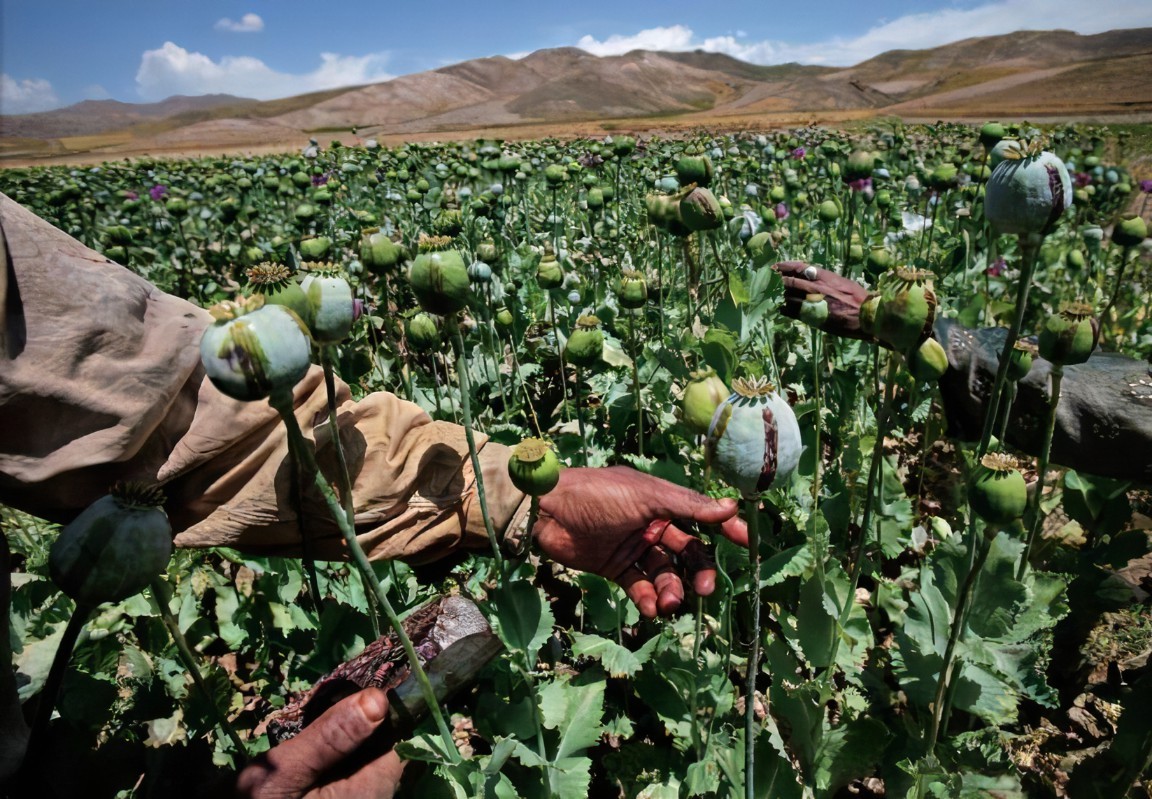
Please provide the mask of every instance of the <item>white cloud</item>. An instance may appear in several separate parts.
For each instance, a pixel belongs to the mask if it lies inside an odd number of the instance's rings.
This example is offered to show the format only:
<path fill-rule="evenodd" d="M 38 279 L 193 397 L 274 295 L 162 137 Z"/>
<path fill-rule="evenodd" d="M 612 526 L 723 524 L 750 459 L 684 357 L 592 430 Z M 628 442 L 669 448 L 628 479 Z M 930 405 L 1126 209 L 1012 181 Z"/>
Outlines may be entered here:
<path fill-rule="evenodd" d="M 269 67 L 259 59 L 246 56 L 226 56 L 217 61 L 199 52 L 191 52 L 171 42 L 166 42 L 161 48 L 144 52 L 136 77 L 138 95 L 147 100 L 159 100 L 175 94 L 193 95 L 224 93 L 259 99 L 271 99 L 327 89 L 385 81 L 395 77 L 383 69 L 387 54 L 379 53 L 362 56 L 346 56 L 330 53 L 321 53 L 321 65 L 309 73 L 295 74 L 279 72 Z"/>
<path fill-rule="evenodd" d="M 214 26 L 216 30 L 238 33 L 258 32 L 263 30 L 264 26 L 264 22 L 260 16 L 254 13 L 246 13 L 237 22 L 227 17 L 221 19 L 216 22 Z"/>
<path fill-rule="evenodd" d="M 26 79 L 18 80 L 3 72 L 0 76 L 0 114 L 10 115 L 31 113 L 48 110 L 59 107 L 61 103 L 49 81 L 45 79 Z"/>
<path fill-rule="evenodd" d="M 1089 3 L 1079 0 L 1001 0 L 966 9 L 950 8 L 908 15 L 880 24 L 855 37 L 837 37 L 820 42 L 797 44 L 773 40 L 747 41 L 740 34 L 701 38 L 684 25 L 645 29 L 634 35 L 613 35 L 601 41 L 586 35 L 575 45 L 597 55 L 619 55 L 634 49 L 678 51 L 699 49 L 727 54 L 753 63 L 774 64 L 790 62 L 850 66 L 892 49 L 927 49 L 967 38 L 1009 33 L 1018 30 L 1038 30 L 1065 29 L 1085 34 L 1098 33 L 1113 29 L 1152 26 L 1152 4 L 1136 4 L 1123 0 L 1099 0 Z"/>
<path fill-rule="evenodd" d="M 650 28 L 630 36 L 615 34 L 602 41 L 597 40 L 589 35 L 585 35 L 577 42 L 576 46 L 598 56 L 619 55 L 638 49 L 658 51 L 678 51 L 695 49 L 701 45 L 696 42 L 694 32 L 683 24 L 674 26 Z"/>

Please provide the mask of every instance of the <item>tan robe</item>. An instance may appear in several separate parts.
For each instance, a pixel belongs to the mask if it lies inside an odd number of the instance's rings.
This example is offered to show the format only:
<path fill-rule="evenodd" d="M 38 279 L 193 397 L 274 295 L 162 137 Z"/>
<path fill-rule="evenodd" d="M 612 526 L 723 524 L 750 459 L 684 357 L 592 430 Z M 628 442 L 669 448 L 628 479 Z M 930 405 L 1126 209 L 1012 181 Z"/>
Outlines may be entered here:
<path fill-rule="evenodd" d="M 301 553 L 301 532 L 293 502 L 292 469 L 284 426 L 266 401 L 243 403 L 220 394 L 205 377 L 199 358 L 199 337 L 211 320 L 205 310 L 158 290 L 145 280 L 86 247 L 0 194 L 0 228 L 3 232 L 0 277 L 0 501 L 56 522 L 69 520 L 121 478 L 151 480 L 163 485 L 178 547 L 231 546 L 253 553 L 292 555 Z M 416 562 L 432 560 L 457 547 L 488 547 L 463 427 L 430 419 L 419 407 L 382 391 L 352 403 L 347 385 L 338 382 L 340 434 L 352 472 L 357 536 L 371 559 L 402 558 Z M 526 515 L 527 503 L 506 476 L 508 449 L 477 436 L 490 515 L 498 532 Z M 295 389 L 297 420 L 318 446 L 317 456 L 326 475 L 335 475 L 322 371 L 315 366 Z M 315 489 L 306 492 L 302 525 L 319 558 L 342 558 L 344 543 Z"/>

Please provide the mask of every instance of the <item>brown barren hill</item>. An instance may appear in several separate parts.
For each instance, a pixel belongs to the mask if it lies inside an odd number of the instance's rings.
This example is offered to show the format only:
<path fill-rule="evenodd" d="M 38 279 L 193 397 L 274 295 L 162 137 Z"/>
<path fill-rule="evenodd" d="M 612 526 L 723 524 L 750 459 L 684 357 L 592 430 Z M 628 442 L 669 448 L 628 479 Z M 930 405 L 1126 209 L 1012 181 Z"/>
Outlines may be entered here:
<path fill-rule="evenodd" d="M 141 106 L 111 101 L 88 102 L 46 113 L 0 118 L 0 158 L 6 162 L 111 157 L 142 153 L 223 152 L 257 148 L 302 146 L 310 136 L 353 139 L 349 131 L 382 139 L 476 136 L 593 135 L 626 126 L 673 130 L 708 124 L 769 127 L 805 117 L 833 122 L 876 115 L 968 119 L 1018 115 L 1033 118 L 1143 118 L 1152 114 L 1152 81 L 1144 80 L 1152 63 L 1152 27 L 1082 36 L 1068 31 L 1022 31 L 1007 35 L 969 39 L 927 50 L 893 50 L 851 67 L 749 64 L 720 53 L 635 51 L 619 56 L 598 57 L 577 48 L 544 49 L 518 59 L 494 55 L 366 86 L 342 88 L 262 103 L 226 96 L 173 99 Z"/>

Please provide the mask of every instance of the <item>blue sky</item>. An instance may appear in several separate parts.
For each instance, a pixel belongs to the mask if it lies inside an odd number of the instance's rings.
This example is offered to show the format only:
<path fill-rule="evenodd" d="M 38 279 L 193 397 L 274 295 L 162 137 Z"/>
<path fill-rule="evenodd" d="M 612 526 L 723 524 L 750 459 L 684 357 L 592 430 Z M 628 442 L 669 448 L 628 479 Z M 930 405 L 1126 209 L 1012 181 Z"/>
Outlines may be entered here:
<path fill-rule="evenodd" d="M 578 46 L 601 56 L 640 47 L 657 50 L 711 49 L 764 65 L 791 61 L 848 66 L 893 48 L 924 49 L 965 38 L 1029 29 L 1063 28 L 1088 33 L 1152 25 L 1152 3 L 1129 0 L 887 0 L 780 3 L 761 0 L 627 3 L 607 0 L 494 2 L 347 0 L 0 0 L 0 113 L 24 113 L 63 106 L 85 99 L 113 98 L 129 102 L 155 101 L 174 94 L 227 93 L 264 99 L 382 80 L 491 54 L 516 56 L 547 47 Z"/>

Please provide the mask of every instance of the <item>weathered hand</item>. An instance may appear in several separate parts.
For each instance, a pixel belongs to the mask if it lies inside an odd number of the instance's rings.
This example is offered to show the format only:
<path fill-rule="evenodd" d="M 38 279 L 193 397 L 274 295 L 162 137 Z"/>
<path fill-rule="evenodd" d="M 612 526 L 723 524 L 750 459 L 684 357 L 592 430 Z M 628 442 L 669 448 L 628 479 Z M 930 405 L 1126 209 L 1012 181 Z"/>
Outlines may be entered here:
<path fill-rule="evenodd" d="M 716 567 L 704 544 L 671 522 L 680 519 L 719 525 L 722 533 L 735 543 L 747 547 L 747 528 L 736 515 L 737 503 L 733 500 L 716 500 L 626 467 L 570 468 L 563 471 L 556 489 L 540 498 L 540 515 L 532 533 L 543 553 L 569 567 L 598 574 L 619 583 L 646 618 L 677 611 L 685 595 L 683 578 L 691 578 L 695 593 L 708 596 L 715 588 Z"/>
<path fill-rule="evenodd" d="M 376 688 L 367 688 L 337 703 L 295 737 L 272 749 L 243 769 L 237 777 L 236 796 L 255 799 L 388 799 L 393 796 L 405 765 L 393 751 L 387 752 L 348 776 L 330 777 L 332 773 L 364 743 L 386 717 L 388 702 L 384 692 Z"/>
<path fill-rule="evenodd" d="M 871 338 L 860 330 L 859 321 L 860 307 L 868 295 L 868 290 L 854 281 L 839 275 L 827 269 L 798 261 L 777 262 L 774 267 L 782 276 L 785 289 L 785 303 L 782 313 L 793 318 L 798 318 L 803 301 L 808 294 L 823 294 L 828 304 L 829 316 L 822 329 L 833 334 L 846 337 L 869 340 Z M 809 272 L 805 275 L 805 270 L 816 270 Z"/>

